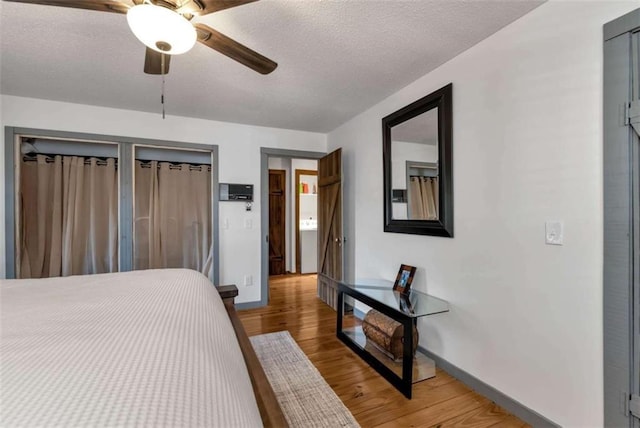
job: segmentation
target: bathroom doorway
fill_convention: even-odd
[[[317,273],[317,219],[318,209],[317,188],[318,184],[317,180],[317,161],[304,161],[309,163],[313,162],[316,163],[315,169],[295,169],[296,215],[295,223],[296,229],[296,272],[302,274]]]

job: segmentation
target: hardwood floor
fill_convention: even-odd
[[[237,312],[249,336],[278,331],[287,330],[340,398],[349,409],[362,427],[411,427],[415,426],[434,427],[523,427],[529,426],[438,368],[436,377],[413,385],[413,400],[407,399],[335,337],[336,313],[316,297],[316,275],[296,276],[273,277],[270,282],[271,296],[269,307]]]

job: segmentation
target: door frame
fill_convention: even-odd
[[[327,154],[322,152],[283,149],[260,147],[260,163],[261,167],[260,180],[261,220],[261,275],[260,284],[261,288],[260,301],[244,303],[240,304],[240,308],[245,309],[266,306],[269,300],[269,271],[268,267],[269,259],[267,238],[269,225],[268,198],[269,189],[268,188],[268,161],[269,157],[273,157],[293,159],[305,159],[318,160]]]
[[[603,192],[604,218],[603,233],[603,323],[604,425],[640,428],[640,420],[630,415],[630,394],[640,394],[640,286],[639,273],[640,243],[638,180],[640,172],[639,151],[639,137],[635,135],[628,119],[629,103],[640,99],[640,78],[638,45],[640,26],[640,8],[604,25],[603,30],[604,55],[603,124]]]
[[[300,183],[300,178],[302,175],[315,176],[317,177],[318,171],[309,170],[303,169],[299,169],[291,172],[295,176],[294,180],[295,198],[295,206],[296,210],[295,221],[296,249],[295,247],[296,255],[296,272],[301,274],[301,248],[300,241],[301,237],[300,232],[300,193],[299,189]]]

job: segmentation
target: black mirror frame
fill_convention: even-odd
[[[384,209],[384,231],[388,232],[453,237],[453,211],[452,130],[452,83],[426,96],[387,116],[382,119],[383,143]],[[439,188],[439,220],[393,220],[392,215],[391,149],[391,128],[436,107],[438,108],[438,148]]]

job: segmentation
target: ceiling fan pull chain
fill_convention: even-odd
[[[165,119],[165,103],[164,99],[165,85],[165,55],[163,52],[161,55],[161,62],[162,84],[162,92],[161,96],[162,112],[162,118]]]

